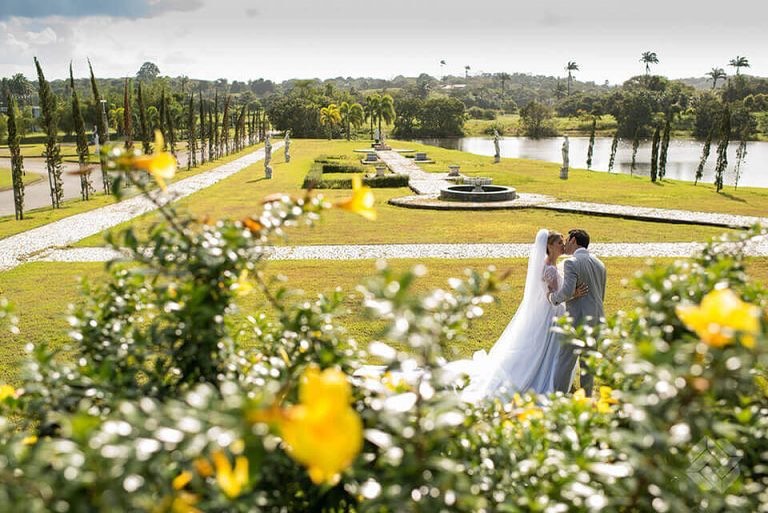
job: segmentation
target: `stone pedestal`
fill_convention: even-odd
[[[499,156],[498,154],[494,156],[494,163],[500,163],[500,154]]]
[[[460,176],[459,170],[460,166],[458,165],[449,165],[449,171],[448,176],[452,177],[456,177]]]
[[[559,174],[560,179],[567,180],[568,178],[569,167],[561,167],[560,172],[560,176]]]
[[[381,177],[385,176],[387,170],[387,166],[383,164],[377,164],[375,167],[375,172],[376,170],[375,176],[377,177]]]
[[[265,167],[265,178],[267,179],[271,179],[272,177],[272,170],[271,166],[267,165]]]

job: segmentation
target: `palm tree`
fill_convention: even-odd
[[[575,61],[568,61],[568,62],[565,68],[568,74],[567,91],[568,97],[570,94],[572,82],[572,71],[578,71],[579,67]]]
[[[739,75],[740,71],[740,68],[745,67],[745,68],[750,67],[750,65],[747,57],[737,56],[735,59],[730,60],[729,65],[736,68],[736,75]]]
[[[381,101],[381,95],[375,93],[366,97],[366,102],[365,109],[366,119],[370,119],[370,138],[374,140],[374,124],[376,120],[376,116],[379,109],[379,105]]]
[[[465,80],[468,79],[468,75],[471,68],[469,65],[465,65],[464,70],[465,68]]]
[[[497,77],[501,82],[502,96],[504,96],[505,90],[505,83],[511,79],[511,77],[508,73],[504,72],[500,72],[502,73],[498,73]]]
[[[446,62],[443,58],[441,61],[440,59],[441,73],[441,79],[444,79],[444,67],[446,64]]]
[[[710,72],[705,75],[709,76],[712,80],[713,84],[711,89],[715,89],[717,81],[721,79],[725,79],[727,75],[723,69],[724,68],[719,68],[713,67]]]
[[[643,52],[640,61],[645,64],[646,75],[650,75],[650,64],[658,64],[659,62],[658,58],[655,52],[645,51],[647,52]]]
[[[348,121],[356,130],[362,127],[365,121],[365,116],[363,106],[359,103],[354,103],[349,106]]]
[[[382,134],[382,120],[388,124],[391,124],[395,118],[394,101],[391,95],[386,94],[380,97],[380,100],[377,105],[377,109],[375,113],[377,119],[379,134]]]
[[[351,125],[358,129],[364,123],[365,117],[363,107],[358,103],[353,103],[351,104],[345,101],[340,104],[339,109],[343,126],[344,126],[347,140],[350,140],[351,136]]]
[[[339,107],[335,104],[332,103],[327,106],[320,109],[320,124],[328,127],[328,134],[329,140],[332,138],[333,127],[341,121],[341,115]]]

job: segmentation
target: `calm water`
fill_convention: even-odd
[[[557,163],[562,163],[562,137],[535,140],[522,137],[504,137],[500,139],[501,157],[533,159]],[[694,181],[696,170],[701,156],[702,142],[682,140],[672,140],[669,147],[665,178]],[[748,142],[746,158],[742,164],[738,186],[768,187],[768,142]],[[467,137],[448,139],[427,139],[420,142],[427,144],[481,155],[494,156],[493,138],[487,137]],[[571,167],[585,169],[589,137],[569,137],[569,158]],[[608,171],[612,138],[596,138],[593,153],[592,169],[598,171]],[[620,141],[618,148],[613,171],[629,174],[631,170],[632,142]],[[650,176],[651,141],[643,141],[639,146],[634,174],[644,176]],[[724,177],[726,190],[733,187],[735,176],[736,150],[738,142],[730,141],[728,155],[729,165]],[[713,184],[717,145],[713,142],[704,172],[703,182]]]

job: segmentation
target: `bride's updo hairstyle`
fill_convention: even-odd
[[[550,245],[554,243],[558,238],[562,238],[564,236],[560,233],[555,231],[549,231],[549,233],[547,239],[547,245],[546,250],[547,256],[550,256],[550,252],[549,249]]]

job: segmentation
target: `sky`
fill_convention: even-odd
[[[469,2],[426,0],[283,0],[279,2],[260,0],[0,0],[0,77],[22,73],[30,79],[36,78],[33,57],[39,58],[48,79],[65,78],[72,60],[75,77],[87,77],[89,57],[97,77],[133,77],[145,60],[157,64],[162,75],[207,79],[249,80],[263,78],[278,82],[293,78],[372,77],[390,79],[398,75],[464,75],[466,65],[472,74],[506,72],[565,77],[566,62],[575,61],[580,69],[574,75],[577,80],[616,84],[645,71],[639,57],[645,51],[655,51],[660,62],[651,70],[671,78],[700,77],[716,66],[733,73],[727,62],[737,56],[747,56],[752,67],[741,72],[768,77],[768,0],[641,0],[477,0]]]

